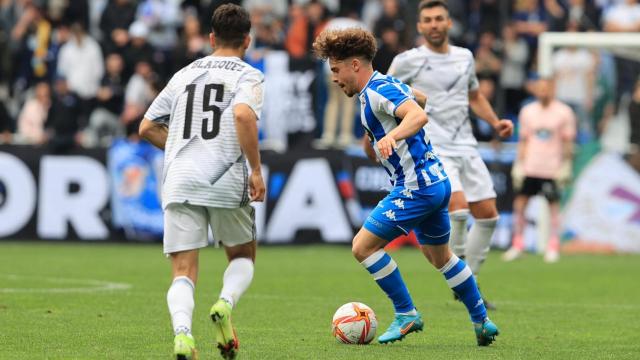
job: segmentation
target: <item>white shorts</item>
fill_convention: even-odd
[[[444,156],[440,155],[439,157],[442,163],[451,183],[451,192],[456,192],[463,191],[467,202],[477,202],[483,200],[495,198],[497,196],[493,186],[492,178],[485,164],[479,155],[455,156]]]
[[[239,208],[218,208],[192,205],[185,203],[171,203],[166,208],[164,214],[164,229],[163,250],[165,254],[202,248],[208,245],[208,227],[210,226],[215,241],[220,242],[227,247],[248,243],[256,239],[255,222],[255,209],[249,205]]]

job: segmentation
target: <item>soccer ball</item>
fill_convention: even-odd
[[[372,309],[363,303],[355,302],[351,302],[345,304],[338,308],[333,317],[332,326],[332,332],[337,341],[346,344],[368,344],[374,338],[377,327],[377,320],[375,314]]]

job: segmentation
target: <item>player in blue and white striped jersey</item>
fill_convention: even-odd
[[[497,327],[488,319],[485,307],[470,269],[466,264],[450,251],[448,245],[450,226],[447,208],[451,194],[451,186],[439,160],[433,152],[423,127],[428,121],[424,108],[426,96],[393,78],[374,72],[371,63],[376,51],[376,43],[372,34],[365,30],[353,28],[338,30],[325,30],[316,39],[313,46],[318,57],[329,60],[333,79],[349,97],[357,94],[362,104],[361,122],[369,138],[366,148],[368,155],[379,160],[389,174],[393,188],[371,213],[354,239],[352,250],[355,257],[372,275],[380,287],[392,301],[395,309],[395,319],[386,331],[377,339],[381,344],[400,340],[410,333],[422,330],[424,323],[416,308],[395,262],[383,249],[385,245],[396,237],[414,229],[425,257],[443,274],[449,285],[460,297],[467,308],[474,325],[479,346],[489,345],[498,333]]]

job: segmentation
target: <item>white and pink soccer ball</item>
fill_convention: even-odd
[[[375,335],[377,327],[377,320],[375,314],[371,308],[364,304],[359,302],[351,302],[345,304],[338,308],[333,317],[332,326],[332,332],[337,341],[346,344],[367,344],[372,341]]]

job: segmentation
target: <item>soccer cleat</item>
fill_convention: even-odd
[[[239,349],[239,342],[235,330],[232,325],[231,318],[232,306],[226,301],[220,298],[212,307],[210,311],[210,315],[214,325],[216,336],[217,347],[220,351],[221,356],[225,359],[234,359],[236,356]]]
[[[195,346],[195,340],[191,334],[180,333],[174,337],[174,353],[176,360],[193,360],[197,359],[197,354]]]
[[[517,248],[513,247],[512,247],[506,251],[502,256],[502,260],[506,262],[510,262],[515,260],[519,258],[523,255],[523,251]]]
[[[544,258],[543,258],[546,263],[555,263],[559,261],[559,253],[556,251],[547,251],[544,256]]]
[[[422,330],[424,326],[424,323],[419,312],[417,315],[402,315],[396,314],[395,318],[385,333],[378,337],[378,342],[382,344],[391,343],[402,339],[411,332],[418,332]]]
[[[474,328],[476,335],[478,346],[486,346],[490,345],[494,340],[495,342],[495,337],[499,335],[499,329],[489,318],[485,318],[484,323],[474,323]]]

